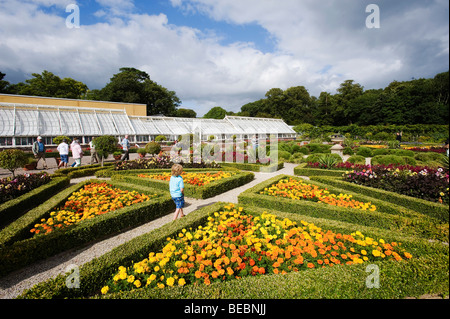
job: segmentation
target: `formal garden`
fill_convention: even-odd
[[[18,298],[169,299],[277,299],[304,298],[397,299],[430,295],[449,298],[449,173],[448,156],[441,137],[414,137],[402,142],[383,137],[342,135],[342,141],[335,140],[336,136],[309,136],[305,135],[300,140],[279,142],[277,151],[265,150],[272,161],[255,163],[247,160],[252,150],[233,147],[228,161],[224,162],[226,152],[219,155],[220,161],[182,162],[186,197],[203,201],[245,186],[236,203],[219,201],[195,210],[187,215],[128,241],[79,266],[80,286],[76,289],[67,284],[68,273],[51,278],[21,292]],[[118,161],[58,170],[52,174],[46,172],[15,174],[15,169],[24,163],[20,154],[12,153],[21,164],[16,167],[0,157],[1,166],[11,170],[13,176],[0,179],[0,278],[61,253],[85,247],[173,213],[176,207],[169,193],[170,167],[181,160],[163,151],[164,143],[150,143],[141,152],[142,158],[129,161]],[[268,176],[261,182],[248,186],[257,174]],[[295,166],[291,174],[284,174],[285,165]],[[85,176],[83,181],[75,184],[70,181]]]

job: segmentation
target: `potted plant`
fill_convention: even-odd
[[[113,154],[113,155],[115,159],[116,160],[120,160],[122,155],[122,152],[120,151],[115,151]]]
[[[28,162],[24,165],[23,169],[26,171],[36,170],[37,166],[37,162],[38,163],[36,160],[32,158],[28,158]]]
[[[137,151],[138,155],[139,153],[140,158],[144,158],[146,156],[147,152],[146,148],[139,148]]]

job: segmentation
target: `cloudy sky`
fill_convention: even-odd
[[[213,106],[221,106],[228,110],[239,111],[242,105],[262,98],[269,89],[304,85],[312,95],[318,96],[323,90],[334,94],[343,81],[353,79],[367,89],[384,87],[394,80],[403,81],[413,78],[430,77],[449,69],[449,0],[190,0],[0,0],[0,71],[6,74],[6,80],[15,83],[31,78],[31,74],[48,70],[62,77],[71,77],[87,84],[90,89],[102,88],[121,67],[134,67],[147,72],[153,80],[175,92],[182,101],[182,107],[192,108],[201,116]],[[80,28],[68,28],[66,21],[73,11],[65,12],[69,4],[76,4],[80,9]],[[375,4],[379,7],[380,28],[368,28],[365,21],[374,12],[365,12],[368,4]]]

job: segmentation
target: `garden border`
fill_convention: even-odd
[[[94,182],[106,182],[98,180],[91,179],[68,188],[21,217],[0,232],[0,277],[10,272],[18,269],[37,261],[54,255],[60,252],[85,245],[124,231],[129,228],[138,226],[167,214],[175,208],[174,202],[168,194],[159,190],[142,186],[135,186],[113,181],[107,181],[111,186],[126,190],[134,190],[148,194],[159,194],[157,198],[120,209],[82,222],[50,234],[33,238],[29,236],[29,230],[55,207],[60,205],[74,192],[80,189],[85,185]]]
[[[66,188],[70,183],[70,179],[66,177],[52,177],[52,180],[46,184],[40,186],[16,198],[10,200],[1,204],[0,205],[0,230],[21,216],[29,210],[41,204],[50,198],[56,193]]]
[[[303,163],[294,168],[294,174],[298,176],[323,176],[342,177],[344,173],[345,174],[346,170],[324,169],[311,168],[307,168],[307,163]]]
[[[352,195],[354,199],[366,202],[370,202],[377,206],[377,211],[365,211],[327,205],[309,201],[295,200],[259,194],[259,192],[272,185],[282,179],[294,178],[295,179],[303,179],[297,176],[279,175],[260,183],[249,189],[241,193],[238,197],[238,204],[254,205],[262,208],[288,212],[293,212],[300,211],[305,215],[309,215],[313,217],[325,217],[332,220],[340,220],[368,226],[370,225],[386,229],[397,230],[401,230],[420,237],[442,240],[448,240],[448,226],[436,227],[437,219],[429,216],[424,215],[410,209],[381,200],[333,186],[310,180],[305,182],[325,188],[332,192],[341,193]],[[381,206],[385,211],[380,211]]]
[[[189,198],[204,199],[210,198],[246,184],[250,182],[254,179],[254,173],[250,172],[245,172],[233,171],[231,172],[237,174],[227,178],[211,182],[210,184],[202,186],[195,186],[185,183],[184,195]],[[142,178],[135,176],[128,176],[131,174],[114,174],[111,179],[118,181],[122,181],[136,185],[141,185],[148,186],[164,190],[169,192],[169,182],[167,181],[154,180],[147,178]],[[145,171],[148,173],[170,172],[170,170],[160,170],[156,171],[152,170]],[[191,170],[190,172],[208,173],[209,172],[218,172],[205,170],[199,171]],[[143,172],[132,171],[132,175],[141,173]]]
[[[162,289],[140,289],[103,296],[99,295],[103,285],[116,272],[119,266],[127,265],[147,257],[149,252],[161,250],[169,237],[173,237],[184,228],[195,228],[205,223],[209,215],[230,204],[220,202],[196,211],[179,220],[172,222],[123,244],[102,256],[96,258],[80,267],[80,289],[69,289],[66,285],[66,277],[71,274],[61,274],[56,277],[43,282],[24,292],[18,298],[40,299],[79,298],[117,298],[126,299],[199,298],[203,299],[216,298],[231,298],[235,299],[250,298],[262,299],[295,298],[401,298],[409,296],[418,296],[428,293],[448,294],[448,247],[438,243],[432,243],[393,231],[320,218],[315,218],[298,214],[274,211],[269,212],[280,218],[288,218],[297,222],[305,220],[323,228],[326,227],[335,231],[353,232],[358,230],[367,236],[400,242],[407,250],[413,254],[413,258],[407,261],[397,262],[383,261],[375,263],[381,270],[380,286],[385,289],[370,289],[366,287],[367,274],[365,264],[307,270],[295,273],[249,277],[222,283],[214,283],[209,286],[201,285],[197,286],[169,287]],[[235,207],[244,207],[244,212],[252,214],[260,214],[268,210],[244,205],[239,205]]]
[[[431,202],[425,200],[391,192],[381,189],[351,183],[334,178],[322,176],[311,176],[310,178],[315,181],[332,186],[341,188],[347,191],[357,192],[364,195],[377,199],[381,199],[416,211],[424,215],[432,217],[442,221],[449,222],[449,210],[448,206]]]

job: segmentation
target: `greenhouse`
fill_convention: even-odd
[[[169,141],[179,140],[180,135],[191,134],[198,134],[204,141],[214,139],[229,139],[235,137],[239,139],[250,139],[254,136],[262,137],[275,134],[279,139],[291,139],[296,137],[297,133],[281,119],[256,118],[227,116],[222,120],[189,118],[176,118],[160,116],[129,116],[125,110],[96,108],[56,106],[23,104],[0,103],[0,146],[8,147],[23,146],[31,146],[37,136],[42,136],[46,145],[52,145],[54,137],[62,135],[70,137],[79,137],[84,145],[89,143],[94,136],[111,135],[120,138],[128,134],[131,142],[149,142],[162,135]]]

